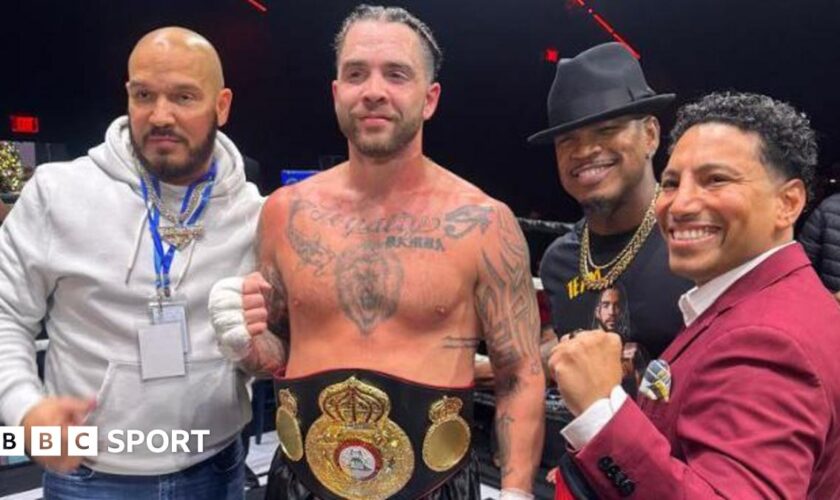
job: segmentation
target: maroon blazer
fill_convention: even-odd
[[[601,498],[679,499],[730,498],[840,499],[840,307],[818,279],[799,243],[778,251],[730,287],[705,313],[680,333],[662,356],[672,367],[671,401],[651,401],[639,395],[638,403],[628,400],[594,439],[574,455],[574,459]]]

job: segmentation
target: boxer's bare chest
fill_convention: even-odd
[[[466,203],[459,199],[407,200],[403,203],[357,204],[323,200],[312,201],[301,197],[291,199],[285,224],[280,264],[292,312],[308,318],[329,318],[338,316],[355,324],[361,333],[368,334],[385,321],[404,321],[412,325],[426,325],[432,329],[463,311],[465,305],[471,305],[482,234],[490,229],[494,218],[493,209],[487,205]]]

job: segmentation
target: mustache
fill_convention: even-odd
[[[385,119],[389,120],[393,120],[398,117],[396,113],[392,112],[384,112],[362,111],[350,112],[350,116],[355,119],[362,119],[370,117],[376,117]]]
[[[186,142],[185,138],[179,134],[178,134],[170,127],[155,127],[145,134],[144,139],[155,138],[169,138],[177,140],[181,142]]]

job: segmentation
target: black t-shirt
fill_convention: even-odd
[[[582,220],[569,232],[555,240],[546,251],[541,262],[540,273],[544,289],[550,300],[553,327],[559,336],[577,329],[590,329],[598,327],[619,332],[627,341],[640,343],[653,358],[659,357],[684,324],[677,304],[679,297],[693,286],[691,282],[673,275],[668,268],[667,248],[658,229],[654,228],[629,266],[616,280],[617,288],[610,294],[584,289],[579,270],[580,237],[583,225]],[[635,230],[624,234],[605,236],[599,236],[590,232],[590,246],[594,263],[604,265],[621,251],[633,236]]]

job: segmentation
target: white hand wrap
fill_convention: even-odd
[[[499,500],[533,500],[535,497],[531,494],[518,489],[503,489],[500,494]]]
[[[216,336],[220,351],[224,356],[233,361],[239,361],[249,354],[251,347],[251,337],[247,330],[244,314],[242,296],[243,277],[230,277],[218,281],[212,288],[209,295],[208,305],[210,320]]]

